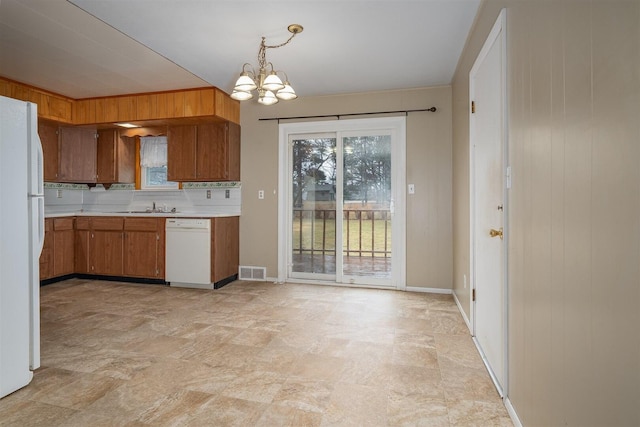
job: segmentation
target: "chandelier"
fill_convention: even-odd
[[[295,36],[303,31],[303,27],[298,24],[292,24],[288,26],[288,31],[293,34],[282,44],[270,46],[265,44],[265,37],[262,38],[258,54],[258,63],[259,71],[256,73],[249,63],[244,64],[240,76],[236,82],[230,98],[241,101],[252,99],[253,97],[252,91],[256,90],[258,95],[258,102],[263,105],[272,105],[281,100],[292,100],[298,97],[289,82],[286,73],[274,70],[273,64],[266,61],[266,49],[272,48],[273,49],[282,47],[288,44]],[[284,83],[277,74],[281,72],[284,76]]]

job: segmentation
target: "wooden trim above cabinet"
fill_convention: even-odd
[[[240,103],[221,90],[215,87],[209,87],[93,98],[74,99],[8,79],[0,76],[0,95],[31,102],[38,104],[39,117],[66,124],[79,125],[98,125],[98,127],[113,127],[114,123],[123,122],[133,123],[143,126],[165,126],[169,124],[195,124],[216,121],[228,121],[240,124]]]
[[[73,118],[72,113],[75,100],[70,98],[47,91],[22,83],[0,77],[0,95],[38,104],[38,117],[66,124],[73,124]]]
[[[239,124],[239,102],[232,99],[224,92],[214,87],[172,91],[126,95],[110,97],[92,98],[76,100],[74,106],[74,115],[73,119],[75,124],[103,124],[111,126],[115,123],[122,122],[138,124],[142,126],[159,126],[180,123],[199,123],[215,121],[231,121]]]

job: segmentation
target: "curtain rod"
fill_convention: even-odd
[[[339,114],[321,115],[303,116],[289,117],[260,118],[259,121],[264,121],[298,119],[322,118],[333,117],[337,117],[339,121],[341,117],[364,115],[384,114],[403,113],[406,115],[411,112],[436,112],[438,108],[434,107],[426,109],[405,110],[393,111],[373,112],[353,113]]]

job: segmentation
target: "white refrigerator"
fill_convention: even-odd
[[[44,240],[43,160],[41,143],[37,131],[37,105],[0,96],[0,398],[5,396],[27,385],[33,377],[33,371],[40,366],[39,258]]]

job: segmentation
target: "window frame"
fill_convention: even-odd
[[[140,190],[172,190],[179,189],[179,182],[165,180],[166,185],[149,185],[147,178],[148,167],[140,166]],[[166,164],[163,168],[167,168]]]

